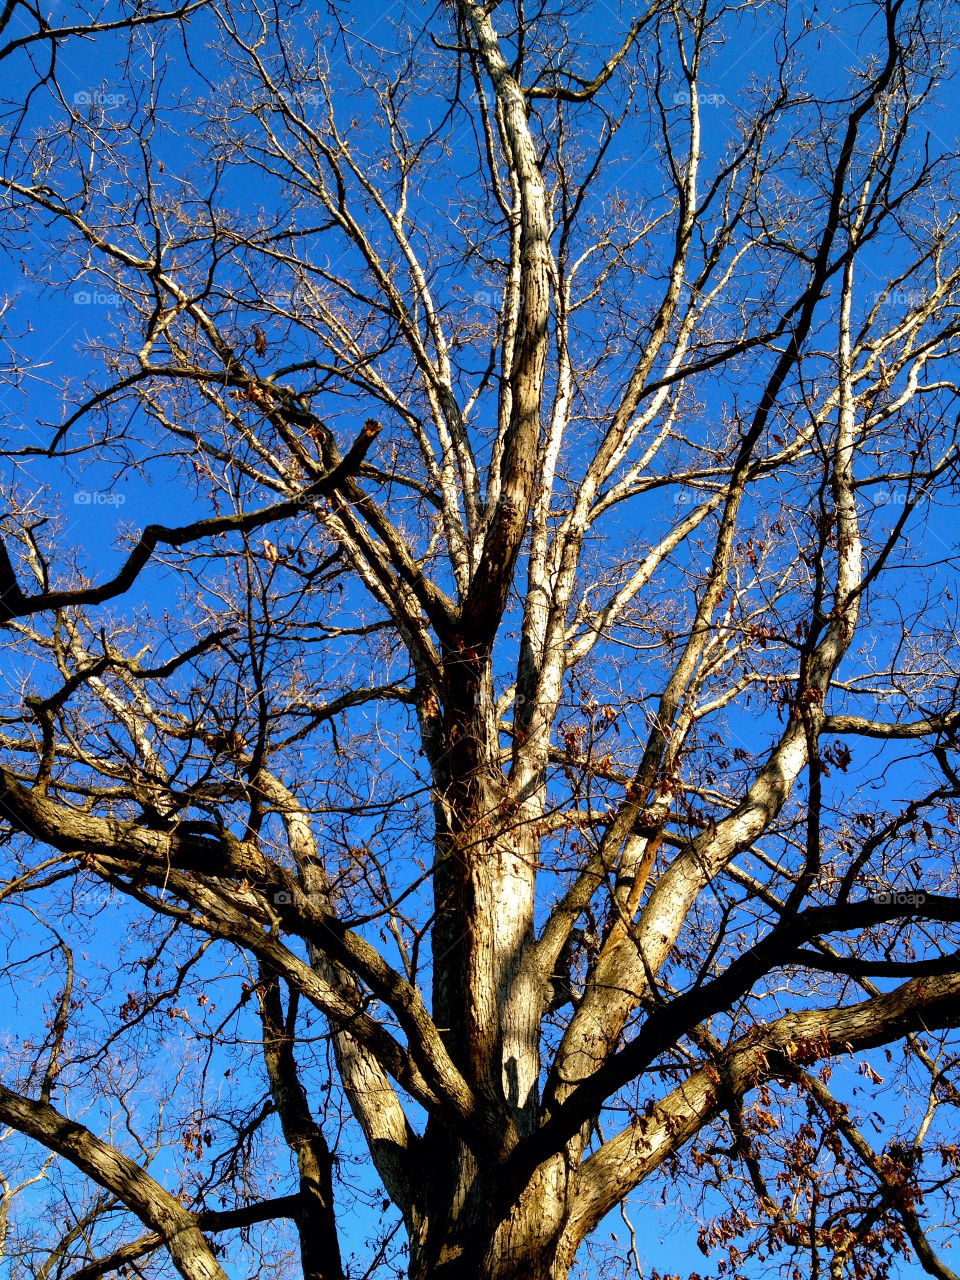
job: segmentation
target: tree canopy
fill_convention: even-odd
[[[574,0],[305,7],[293,0],[56,6],[9,0],[0,11],[3,501],[0,523],[0,1005],[9,1029],[0,1048],[0,1252],[12,1280],[145,1276],[533,1280],[662,1274],[648,1234],[668,1223],[685,1276],[953,1277],[945,1252],[956,1209],[960,974],[957,545],[960,168],[950,101],[956,17],[928,0],[872,0],[864,6],[663,1],[599,8]]]

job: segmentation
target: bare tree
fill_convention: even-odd
[[[955,509],[960,269],[956,151],[938,134],[952,32],[928,0],[881,0],[827,17],[792,6],[659,3],[599,22],[589,6],[456,3],[358,14],[224,1],[104,22],[89,13],[52,33],[38,10],[12,3],[49,61],[13,40],[2,205],[7,253],[31,286],[4,309],[8,479],[0,567],[5,679],[1,729],[6,1003],[24,1022],[5,1043],[0,1118],[22,1166],[6,1247],[17,1276],[297,1274],[312,1280],[405,1272],[416,1280],[542,1280],[645,1266],[634,1227],[619,1264],[591,1253],[601,1220],[654,1189],[684,1201],[717,1274],[887,1277],[905,1256],[948,1278],[937,1229],[952,1222],[960,1151],[951,1134],[960,1015]],[[77,517],[117,515],[113,548]],[[90,304],[58,347],[70,298]]]

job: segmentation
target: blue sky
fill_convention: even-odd
[[[0,412],[6,415],[20,447],[29,442],[44,447],[64,413],[60,379],[76,385],[96,366],[96,348],[124,319],[122,301],[91,271],[71,273],[64,264],[52,263],[48,286],[23,280],[17,262],[41,234],[33,229],[22,243],[12,243],[0,263],[3,291],[17,299],[7,322],[33,363],[35,374],[19,388],[0,389]],[[95,452],[66,459],[7,463],[6,483],[45,504],[59,503],[58,543],[63,552],[76,546],[85,569],[98,579],[109,576],[123,559],[117,535],[156,520],[170,526],[209,512],[169,461],[152,461],[148,477],[97,458]],[[762,11],[745,19],[737,41],[718,49],[701,88],[705,154],[716,156],[729,133],[738,100],[754,77],[764,75],[770,66],[775,29]],[[66,50],[60,60],[60,83],[67,101],[104,107],[109,118],[142,111],[143,86],[133,67],[117,71],[114,49],[89,43]],[[695,1227],[675,1222],[670,1205],[661,1210],[640,1207],[632,1216],[640,1233],[639,1250],[643,1264],[665,1270],[708,1269],[695,1244]],[[849,5],[834,12],[806,69],[810,90],[829,92],[844,69],[855,64],[862,52],[862,9]],[[151,568],[121,607],[127,616],[139,609],[152,620],[180,606],[174,578]],[[165,51],[165,90],[183,97],[182,119],[189,119],[190,103],[212,91],[174,42]],[[649,150],[640,136],[623,150],[605,191],[643,192]],[[93,966],[112,958],[125,917],[123,909],[111,907],[96,919],[87,948]],[[913,535],[934,552],[955,549],[950,510],[936,514],[929,509],[918,515]],[[935,147],[956,147],[955,119],[946,89],[939,106],[930,108],[923,119]],[[248,215],[271,194],[262,187],[253,189],[239,176],[223,184],[221,199]],[[593,5],[584,17],[584,31],[601,51],[622,16],[605,5]],[[352,22],[353,39],[376,36],[402,8],[379,4]],[[191,144],[161,131],[156,146],[175,176]],[[480,267],[473,278],[458,280],[467,305],[484,305],[493,283]],[[753,715],[732,713],[726,724],[731,738],[750,744],[758,730]],[[874,266],[879,289],[892,261],[881,251]],[[709,391],[708,411],[721,411],[724,389],[716,385]],[[635,510],[621,525],[624,538],[635,535],[641,518]],[[616,1216],[598,1233],[601,1241],[610,1230],[625,1238],[625,1227]],[[14,65],[6,93],[29,73],[22,61]],[[349,415],[344,413],[342,428],[335,409],[331,411],[343,444],[349,440]],[[836,778],[833,800],[842,807],[844,778]],[[0,995],[12,1017],[17,1017],[8,991]],[[376,1221],[359,1214],[360,1234]],[[909,780],[909,766],[892,785],[897,789]],[[429,120],[435,105],[427,100],[419,108]],[[906,1278],[923,1273],[905,1266],[898,1273]],[[9,660],[0,657],[0,673],[9,674]],[[42,97],[36,107],[38,120],[46,109]]]

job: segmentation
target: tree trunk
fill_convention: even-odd
[[[434,764],[439,835],[434,884],[438,911],[434,932],[434,1014],[451,1056],[472,1088],[504,1121],[502,1157],[538,1122],[539,1026],[544,996],[519,969],[520,956],[532,933],[537,844],[533,834],[542,803],[540,792],[518,802],[501,770],[489,660],[476,654],[460,654],[448,661],[443,741],[452,745]],[[430,1122],[424,1138],[424,1232],[412,1249],[410,1280],[552,1280],[567,1273],[556,1268],[556,1251],[566,1213],[569,1178],[563,1156],[544,1164],[505,1215],[496,1161],[479,1165],[477,1157],[444,1126]]]
[[[565,1280],[572,1261],[569,1250],[561,1245],[562,1232],[574,1186],[565,1158],[559,1156],[543,1164],[505,1217],[496,1222],[497,1177],[486,1170],[469,1177],[469,1172],[477,1166],[467,1156],[461,1167],[460,1193],[451,1203],[448,1184],[446,1206],[437,1205],[422,1249],[415,1250],[410,1267],[410,1280]],[[434,1187],[438,1201],[443,1190],[438,1178]]]

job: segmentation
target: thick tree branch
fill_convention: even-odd
[[[808,1063],[893,1042],[914,1031],[960,1026],[960,973],[937,978],[914,979],[891,992],[851,1005],[829,1010],[811,1010],[785,1015],[769,1025],[757,1027],[727,1049],[719,1069],[713,1062],[695,1071],[683,1082],[591,1155],[582,1165],[579,1192],[567,1231],[568,1244],[578,1243],[611,1208],[724,1109],[730,1090],[739,1097],[771,1077],[791,1079],[796,1063]]]
[[[63,1156],[100,1186],[111,1192],[160,1237],[183,1280],[227,1280],[200,1228],[196,1217],[123,1153],[101,1141],[82,1125],[67,1118],[48,1104],[30,1100],[0,1085],[0,1120]]]

